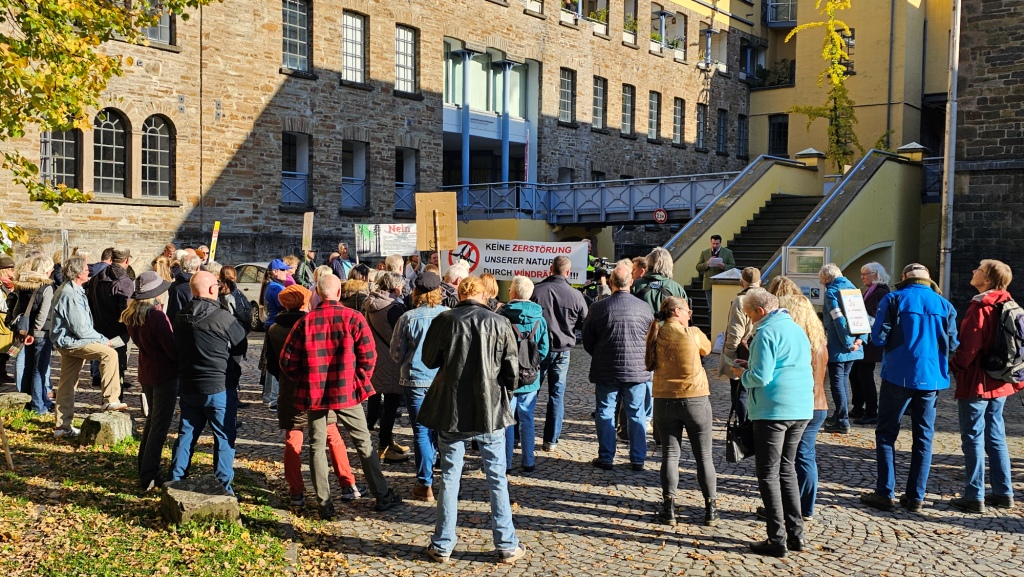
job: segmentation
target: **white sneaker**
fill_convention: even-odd
[[[118,411],[124,411],[128,410],[128,405],[124,403],[118,402],[113,403],[108,403],[104,405],[101,410],[105,412]]]
[[[71,437],[77,437],[80,433],[80,429],[72,426],[70,430],[64,429],[55,429],[53,433],[54,438]]]

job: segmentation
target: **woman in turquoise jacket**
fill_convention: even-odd
[[[849,381],[854,362],[864,358],[863,339],[850,335],[848,323],[841,305],[841,290],[858,290],[842,273],[838,266],[833,263],[827,263],[819,272],[819,279],[826,288],[822,313],[828,344],[829,361],[828,372],[834,407],[833,417],[825,428],[826,432],[842,434],[848,433],[850,428],[849,409]]]
[[[795,463],[797,450],[805,427],[813,415],[813,375],[810,343],[804,331],[784,309],[779,309],[777,296],[757,287],[748,291],[743,300],[743,311],[755,325],[747,369],[737,374],[748,393],[748,413],[753,424],[756,475],[766,512],[768,539],[751,545],[751,550],[759,554],[783,558],[789,550],[803,551],[803,521]]]

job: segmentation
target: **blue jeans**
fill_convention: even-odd
[[[16,358],[15,369],[19,387],[22,392],[30,395],[30,410],[40,415],[48,413],[48,408],[54,405],[53,401],[48,398],[51,390],[50,377],[50,365],[52,353],[52,344],[49,338],[44,337],[36,339],[32,345],[26,345]]]
[[[815,410],[812,419],[807,423],[800,440],[795,459],[795,465],[799,488],[802,516],[807,517],[813,516],[816,499],[816,495],[818,483],[818,470],[816,462],[816,439],[819,431],[827,416],[828,410]]]
[[[173,449],[170,480],[177,481],[185,477],[190,464],[194,445],[208,422],[214,438],[213,457],[216,477],[228,492],[233,494],[231,483],[233,479],[233,464],[235,448],[225,424],[228,410],[228,391],[223,391],[212,395],[194,394],[183,394],[180,398],[180,413],[179,433]]]
[[[827,366],[834,408],[832,422],[837,425],[846,428],[850,427],[849,414],[849,390],[850,374],[853,368],[854,361],[829,362]]]
[[[629,383],[596,384],[596,404],[595,421],[599,446],[598,459],[604,463],[613,463],[616,447],[616,434],[614,421],[617,396],[621,395],[626,412],[630,449],[630,463],[635,464],[643,464],[646,457],[646,398],[649,382]]]
[[[490,497],[493,540],[498,551],[513,551],[519,546],[513,523],[507,484],[505,460],[505,430],[498,430],[490,433],[437,433],[441,463],[441,486],[437,494],[437,518],[434,533],[431,538],[431,547],[443,555],[450,555],[457,543],[456,528],[458,512],[458,499],[466,446],[469,441],[477,441]]]
[[[278,379],[268,372],[265,375],[264,384],[262,390],[262,400],[265,405],[276,405],[279,394],[279,384]]]
[[[1010,460],[1005,438],[1005,427],[1002,413],[1006,401],[1006,397],[991,399],[958,399],[958,412],[963,451],[966,464],[966,485],[963,495],[965,499],[973,501],[982,501],[985,495],[984,454],[988,454],[991,477],[992,493],[997,496],[1012,496],[1013,492],[1010,479]]]
[[[535,463],[535,433],[534,412],[537,400],[537,391],[525,393],[517,393],[512,395],[510,406],[513,415],[517,417],[519,432],[521,439],[522,460],[521,464],[525,467],[532,467]],[[506,453],[506,467],[511,468],[513,457],[517,424],[507,426],[505,435]]]
[[[570,356],[570,351],[552,352],[541,365],[541,378],[546,375],[547,379],[549,398],[546,410],[546,416],[543,437],[544,443],[556,444],[561,432],[564,415],[564,400]]]
[[[913,438],[910,469],[907,480],[906,495],[909,500],[922,501],[926,492],[927,483],[931,463],[937,395],[938,391],[932,390],[925,391],[905,388],[883,380],[879,391],[878,420],[875,433],[876,444],[877,472],[876,492],[891,499],[895,494],[895,443],[900,430],[900,422],[909,407],[911,417]]]
[[[437,454],[436,433],[417,422],[418,416],[424,399],[429,387],[403,387],[409,419],[412,424],[414,459],[418,483],[428,487],[433,485],[433,465]]]

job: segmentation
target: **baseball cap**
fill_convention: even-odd
[[[268,266],[269,270],[288,270],[291,268],[281,259],[275,259],[270,262]]]
[[[913,263],[906,266],[903,270],[903,275],[908,278],[930,279],[930,275],[928,269],[923,264]]]

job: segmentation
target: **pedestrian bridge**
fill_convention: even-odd
[[[520,182],[491,183],[442,187],[446,191],[457,192],[460,217],[465,221],[509,218],[543,220],[552,225],[637,223],[654,223],[654,210],[661,208],[666,211],[670,222],[688,221],[711,203],[740,172],[714,173],[668,177],[547,184]]]

